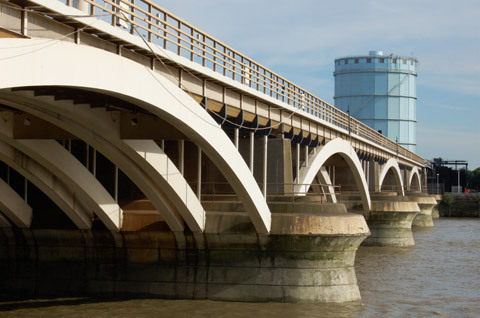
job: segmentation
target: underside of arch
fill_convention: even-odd
[[[19,140],[13,139],[13,133],[12,128],[7,125],[0,125],[0,139],[33,159],[52,172],[66,184],[69,184],[72,188],[94,212],[108,229],[118,231],[121,226],[122,210],[111,196],[99,182],[81,163],[55,140]]]
[[[421,183],[421,179],[420,174],[417,167],[415,165],[410,172],[410,174],[408,182],[410,189],[414,189],[415,191],[420,192],[422,191]]]
[[[3,179],[0,179],[0,211],[6,216],[18,227],[23,228],[29,228],[33,217],[32,212],[32,208],[25,202],[23,198],[18,195]]]
[[[154,114],[175,126],[185,135],[201,147],[205,154],[213,161],[229,182],[242,202],[258,233],[268,233],[270,229],[271,215],[264,197],[243,159],[225,133],[199,104],[185,92],[159,74],[137,63],[100,49],[63,42],[35,51],[29,50],[25,45],[36,40],[12,39],[2,39],[3,45],[12,49],[1,50],[0,68],[9,76],[0,78],[0,89],[30,86],[67,86],[93,90],[112,95],[132,103]],[[80,56],[82,61],[95,61],[95,63],[72,61],[64,56]],[[112,72],[112,69],[121,70],[122,73]]]
[[[72,221],[79,229],[90,229],[92,225],[93,215],[92,211],[86,207],[80,199],[76,197],[75,193],[53,174],[48,170],[29,157],[2,141],[0,141],[0,161],[2,161],[22,175],[38,188],[58,206]]]
[[[321,170],[325,162],[332,156],[337,154],[344,158],[353,175],[361,196],[363,207],[366,210],[370,210],[371,204],[367,183],[361,167],[361,164],[354,150],[349,143],[340,138],[336,138],[319,149],[312,157],[309,161],[311,164],[307,167],[302,168],[296,182],[298,185],[295,189],[300,192],[306,192],[308,185],[311,185],[315,177]]]
[[[389,173],[392,174],[395,181],[395,189],[393,189],[403,196],[404,194],[403,182],[401,177],[401,173],[397,160],[394,158],[390,158],[382,167],[379,180],[379,188],[382,189],[382,187],[386,178]]]
[[[88,106],[82,107],[66,101],[54,102],[52,97],[43,97],[38,100],[32,100],[32,92],[23,91],[10,94],[4,92],[0,99],[3,103],[34,115],[59,127],[83,140],[98,150],[121,169],[140,189],[144,193],[164,219],[172,231],[183,231],[185,221],[192,232],[200,232],[204,230],[205,213],[198,199],[175,165],[157,145],[153,140],[120,140],[117,126],[112,122],[109,114],[103,110],[92,112]]]
[[[336,195],[335,193],[335,189],[332,185],[332,182],[327,170],[323,165],[318,172],[316,176],[319,182],[319,185],[316,185],[312,184],[312,187],[314,191],[318,194],[323,195],[328,202],[337,203]]]

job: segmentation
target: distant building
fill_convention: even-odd
[[[391,55],[385,56],[382,51],[371,51],[367,56],[354,56],[335,59],[335,94],[334,98],[336,107],[347,113],[349,106],[351,115],[411,151],[416,152],[416,84],[418,60],[414,58]]]
[[[446,192],[457,193],[463,192],[466,188],[467,180],[468,162],[464,160],[445,160],[441,158],[435,158],[427,163],[426,162],[427,170],[427,180],[429,192],[432,193],[442,194]]]

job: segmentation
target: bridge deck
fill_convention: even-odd
[[[345,113],[211,36],[179,18],[149,0],[134,1],[85,0],[84,12],[70,7],[72,1],[38,0],[31,1],[13,0],[8,2],[2,1],[1,24],[5,34],[56,39],[94,46],[123,56],[155,69],[177,84],[205,106],[215,118],[223,117],[223,121],[231,128],[238,127],[259,132],[270,128],[273,134],[283,133],[298,141],[313,140],[320,144],[339,137],[345,139],[351,137],[352,145],[359,154],[366,154],[387,160],[392,157],[397,157],[400,163],[410,166],[423,166],[423,159]]]

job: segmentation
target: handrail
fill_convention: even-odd
[[[267,95],[336,126],[351,131],[351,133],[376,143],[423,166],[423,159],[419,156],[396,143],[370,127],[352,117],[349,124],[349,115],[281,76],[251,59],[164,9],[150,0],[82,0],[90,5],[88,12],[92,15],[106,12],[112,14],[110,23],[114,26],[121,27],[130,24],[129,33],[134,34],[134,27],[148,41],[176,54],[210,69],[259,92]],[[67,5],[71,6],[71,0],[59,0]]]

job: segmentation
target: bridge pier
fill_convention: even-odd
[[[360,295],[353,266],[357,247],[369,233],[362,215],[347,214],[343,205],[325,204],[301,204],[301,212],[292,213],[292,205],[279,203],[273,209],[281,212],[272,213],[272,234],[264,235],[257,234],[247,214],[243,212],[208,212],[207,233],[146,231],[120,232],[80,230],[26,229],[5,228],[0,230],[0,269],[0,291],[32,296],[79,295],[126,296],[144,296],[177,299],[203,299],[237,301],[274,302],[337,302],[360,300]]]
[[[344,203],[347,207],[347,211],[364,215],[371,232],[371,235],[362,242],[362,245],[369,246],[389,246],[406,247],[415,245],[412,230],[412,223],[414,218],[420,211],[417,203],[409,201],[407,198],[391,194],[374,193],[376,194],[371,194],[372,206],[370,211],[364,211],[361,206],[361,202],[358,196],[341,195],[339,202]]]
[[[434,225],[432,216],[432,212],[433,208],[437,205],[437,201],[434,197],[427,194],[417,193],[410,193],[408,197],[411,200],[417,203],[420,209],[420,212],[415,218],[412,225],[414,227],[433,227]]]

